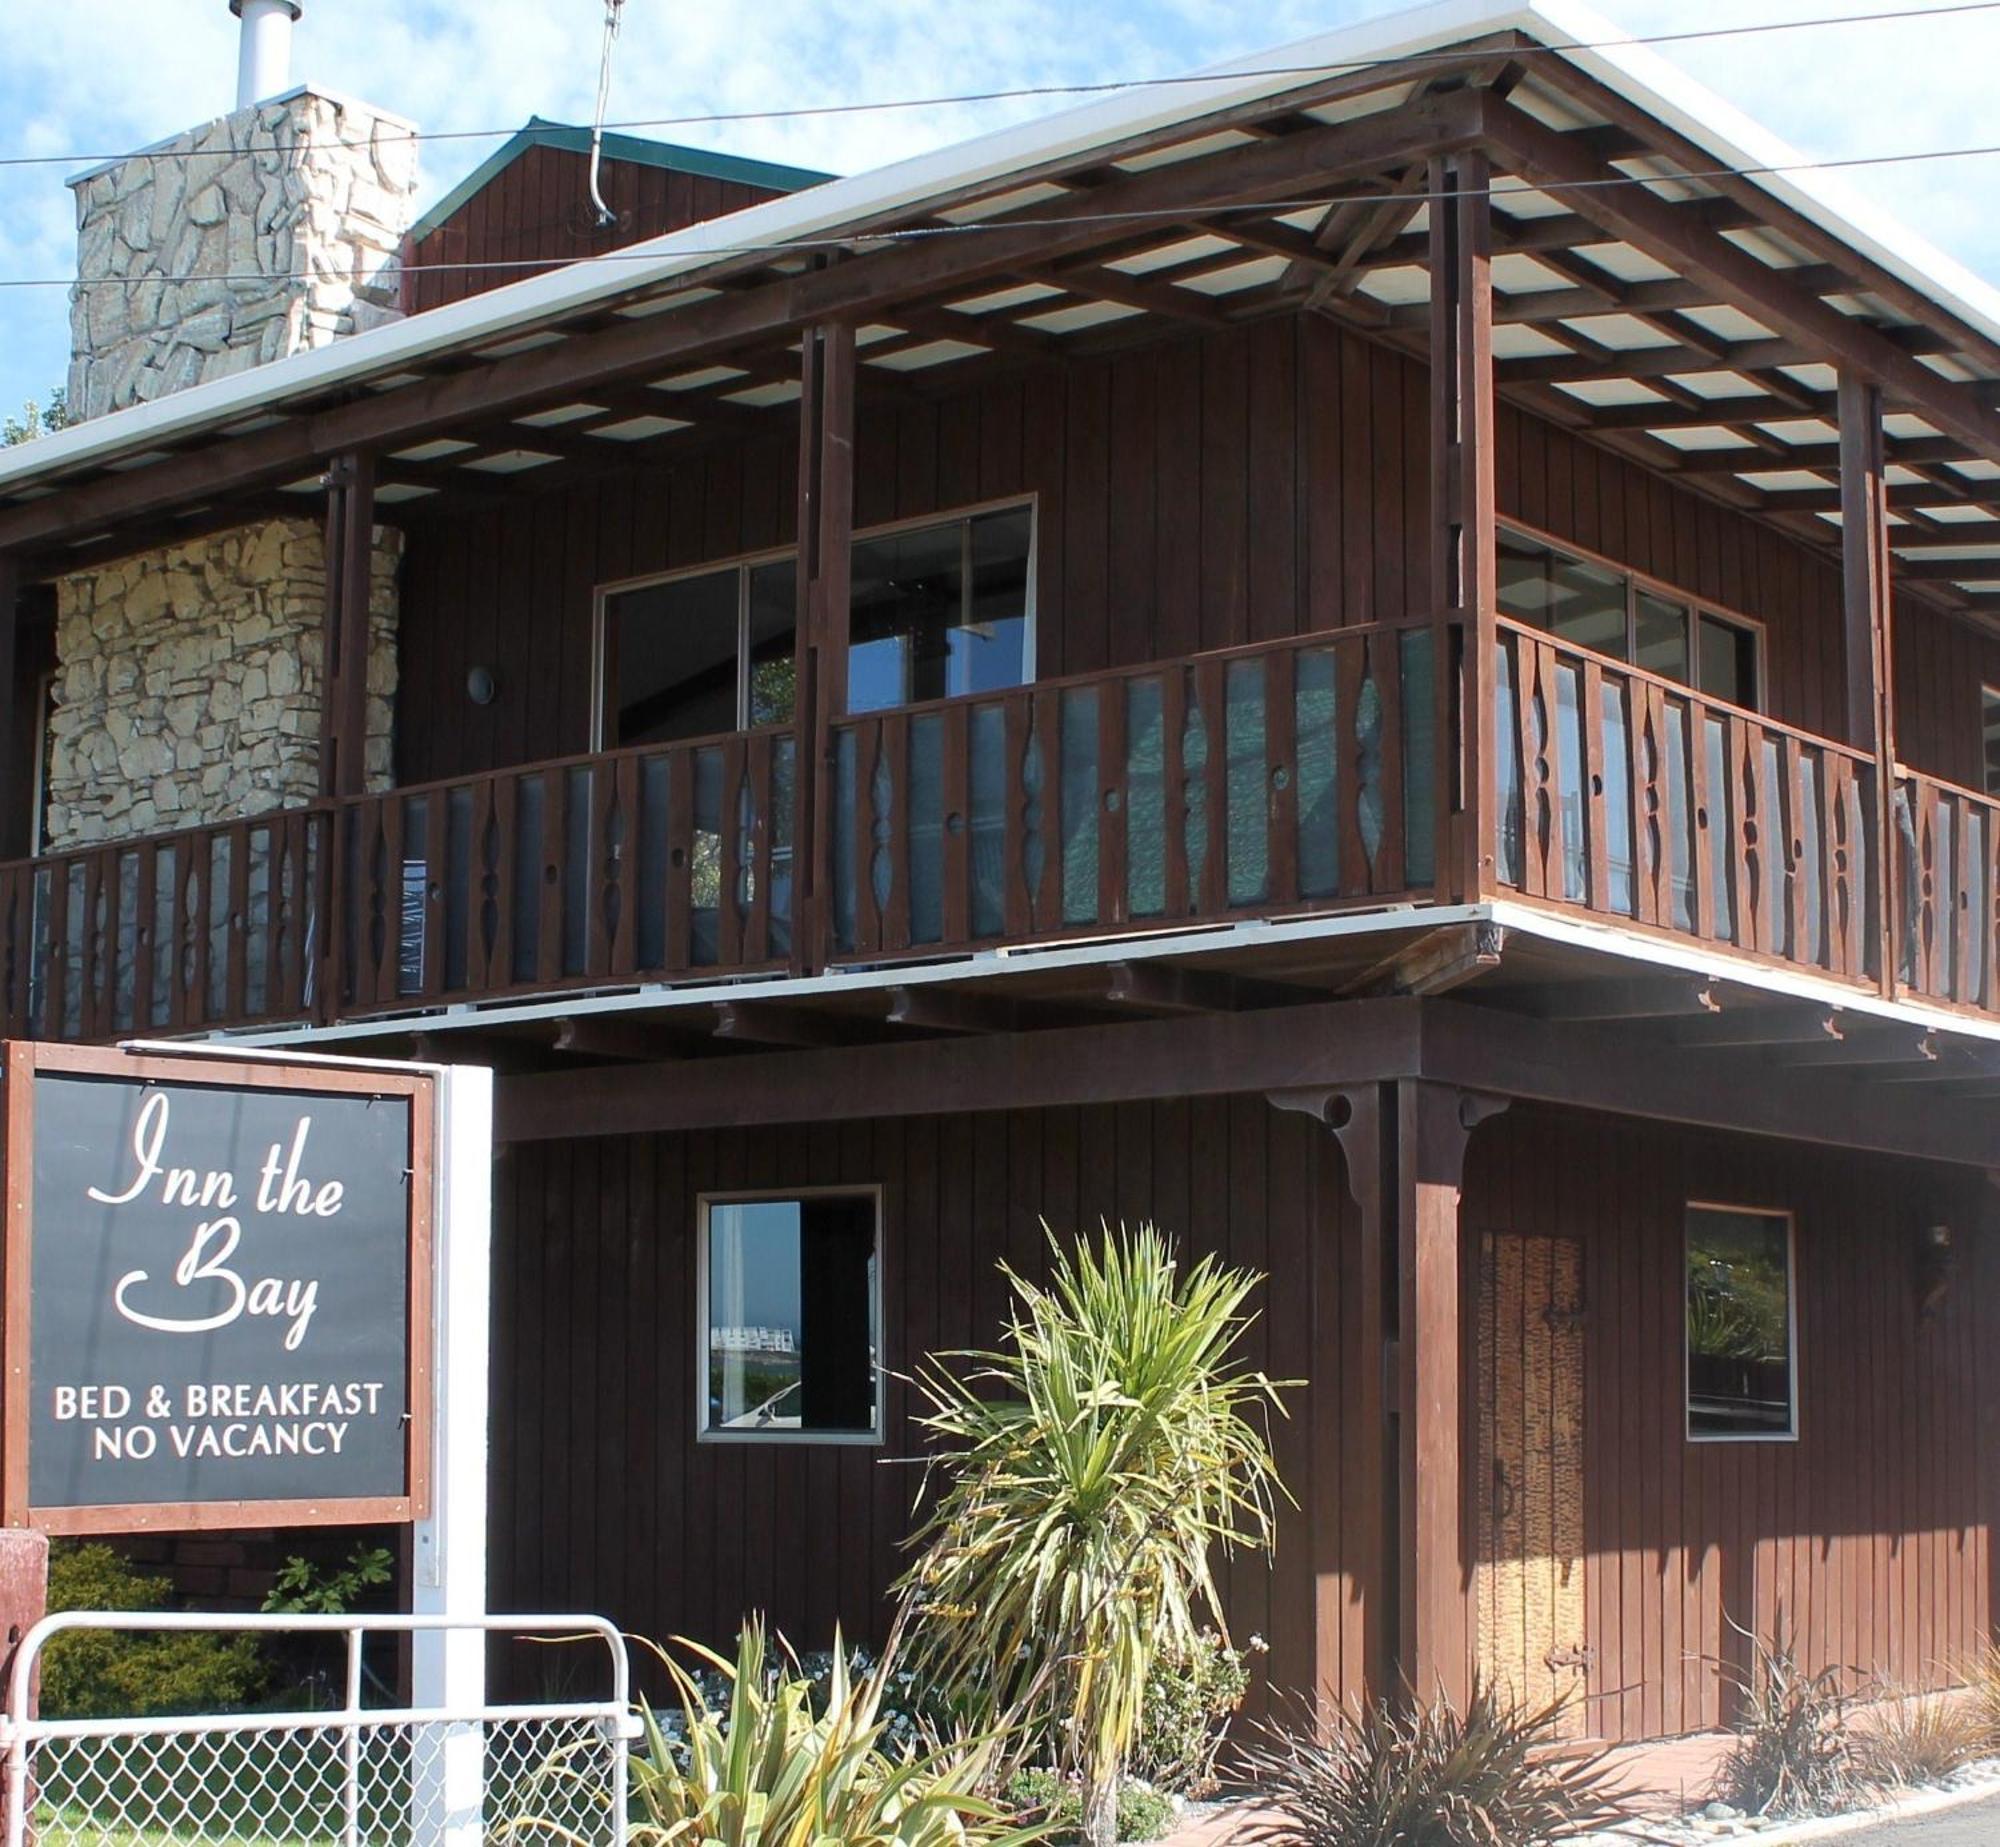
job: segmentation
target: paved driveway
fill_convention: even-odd
[[[2000,1847],[2000,1794],[1933,1815],[1889,1822],[1838,1836],[1838,1847]]]

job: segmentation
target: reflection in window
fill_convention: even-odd
[[[1756,630],[1685,599],[1641,585],[1628,573],[1578,557],[1554,543],[1503,528],[1498,541],[1498,606],[1503,614],[1575,646],[1587,648],[1695,688],[1707,696],[1750,709],[1759,707]]]
[[[795,583],[793,562],[787,558],[676,577],[606,594],[604,602],[605,747],[712,737],[753,725],[789,723],[792,708]]]
[[[847,709],[857,713],[1016,686],[1027,680],[1028,590],[1033,515],[1028,507],[1015,507],[934,525],[854,540],[851,556],[851,637]]]
[[[1785,1215],[1710,1207],[1690,1207],[1687,1216],[1686,1338],[1688,1435],[1695,1438],[1783,1438],[1795,1434],[1792,1323],[1791,1226]]]
[[[880,1433],[877,1200],[872,1192],[709,1202],[705,1208],[706,1299],[701,1334],[705,1364],[704,1435],[869,1437]]]

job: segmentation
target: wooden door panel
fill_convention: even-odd
[[[1573,1737],[1587,1730],[1582,1697],[1586,1653],[1583,1542],[1583,1255],[1574,1239],[1488,1234],[1482,1238],[1478,1330],[1477,1580],[1477,1661],[1483,1680],[1534,1706],[1567,1694],[1562,1730]]]

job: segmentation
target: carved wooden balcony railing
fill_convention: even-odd
[[[1263,913],[1295,914],[1428,893],[1434,856],[1432,638],[1428,630],[1371,626],[840,720],[834,728],[830,877],[832,957],[865,961],[1010,941],[1058,939]]]
[[[762,730],[705,740],[634,748],[395,791],[343,804],[335,819],[337,1011],[368,1015],[453,1001],[781,968],[791,953],[796,744],[789,731]]]
[[[69,1041],[170,1033],[305,1017],[313,1012],[328,901],[327,818],[321,811],[293,810],[0,866],[0,997],[7,1035]]]
[[[798,737],[780,728],[571,758],[0,866],[0,1004],[9,1035],[77,1039],[393,1015],[445,1004],[761,974],[1427,900],[1441,892],[1436,790],[1453,754],[1438,747],[1432,629],[1378,624],[836,720],[820,760],[817,906],[806,916]],[[1875,761],[1859,752],[1506,621],[1492,670],[1497,886],[1522,899],[1873,987],[1890,971],[1901,991],[1948,1005],[2000,1013],[2000,804],[1911,771],[1899,772],[1888,843],[1878,837]]]
[[[1906,990],[1936,1001],[1987,1011],[2000,1011],[2000,802],[1906,769],[1899,769],[1894,814],[1897,877],[1892,895],[1898,910],[1898,977]]]
[[[1542,631],[1502,621],[1497,683],[1499,880],[1526,896],[1801,966],[1857,983],[1879,976],[1882,947],[1876,880],[1875,763],[1866,754],[1699,694],[1680,684],[1552,639]]]

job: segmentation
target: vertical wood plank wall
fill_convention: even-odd
[[[777,195],[766,189],[614,158],[602,162],[602,192],[619,221],[609,228],[598,227],[589,195],[587,155],[553,145],[529,146],[440,225],[408,245],[403,283],[405,312],[416,313],[496,288],[538,271],[533,265],[576,261],[748,207]],[[497,266],[452,268],[451,264]]]
[[[1039,496],[1037,671],[1044,678],[1426,611],[1427,391],[1422,367],[1314,318],[1279,320],[1062,368],[1041,369],[928,403],[864,401],[857,426],[857,525],[866,527],[1030,492]],[[402,603],[399,777],[408,783],[569,754],[589,747],[593,587],[628,577],[709,563],[793,542],[795,454],[788,414],[776,413],[769,438],[695,454],[483,511],[412,519]],[[1769,710],[1779,719],[1838,737],[1844,708],[1838,569],[1801,545],[1539,420],[1504,407],[1498,422],[1497,489],[1502,512],[1764,622]],[[1898,643],[1903,756],[1917,767],[1976,787],[1981,771],[1979,680],[2000,684],[2000,644],[1905,604]],[[475,708],[463,691],[472,665],[495,670],[498,698]]]
[[[1234,1625],[1270,1638],[1274,1669],[1290,1684],[1311,1684],[1316,1620],[1327,1627],[1326,1658],[1359,1676],[1360,1607],[1340,1571],[1342,1510],[1366,1507],[1341,1487],[1341,1398],[1359,1335],[1341,1288],[1340,1243],[1357,1235],[1332,1136],[1304,1118],[1244,1097],[1212,1106],[1178,1102],[516,1147],[497,1169],[493,1578],[495,1608],[524,1608],[552,1595],[566,1607],[601,1609],[645,1635],[728,1636],[744,1609],[762,1607],[799,1647],[827,1645],[837,1621],[850,1637],[879,1632],[879,1595],[900,1567],[897,1547],[919,1479],[913,1448],[906,1389],[890,1385],[886,1448],[695,1444],[695,1198],[705,1190],[849,1181],[884,1185],[885,1364],[903,1371],[922,1353],[992,1343],[1006,1305],[999,1260],[1032,1277],[1046,1273],[1041,1217],[1062,1228],[1154,1216],[1198,1247],[1285,1278],[1262,1295],[1250,1353],[1276,1376],[1317,1379],[1272,1430],[1281,1469],[1300,1507],[1285,1512],[1276,1570],[1245,1560],[1225,1570]]]
[[[1285,1513],[1275,1571],[1241,1560],[1225,1574],[1234,1629],[1269,1637],[1274,1682],[1309,1686],[1317,1648],[1342,1693],[1358,1687],[1363,1587],[1342,1570],[1374,1497],[1342,1452],[1342,1411],[1363,1360],[1359,1303],[1346,1285],[1357,1230],[1332,1138],[1305,1119],[1243,1098],[513,1147],[496,1173],[494,1584],[496,1607],[599,1607],[638,1632],[723,1638],[745,1608],[764,1607],[801,1647],[874,1630],[917,1480],[909,1428],[903,1388],[890,1388],[887,1450],[694,1443],[694,1200],[703,1190],[862,1181],[884,1185],[887,1363],[992,1339],[1005,1303],[996,1260],[1040,1273],[1043,1215],[1060,1228],[1152,1216],[1190,1242],[1271,1274],[1251,1354],[1275,1374],[1313,1380],[1273,1434],[1298,1508]],[[1714,1659],[1734,1646],[1723,1612],[1763,1629],[1784,1617],[1814,1662],[1841,1660],[1911,1680],[1971,1649],[1994,1608],[1988,1528],[2000,1458],[1980,1452],[1975,1424],[1994,1396],[2000,1301],[1974,1235],[1975,1182],[1899,1163],[1528,1109],[1483,1128],[1472,1142],[1464,1218],[1470,1278],[1481,1234],[1572,1236],[1584,1243],[1586,1639],[1593,1648],[1591,1729],[1609,1737],[1667,1734],[1715,1723],[1723,1710]],[[1793,1445],[1687,1445],[1681,1427],[1681,1208],[1688,1197],[1794,1208],[1799,1216],[1802,1439]],[[1951,1223],[1962,1238],[1959,1273],[1934,1320],[1917,1321],[1912,1238],[1928,1222]]]
[[[1474,1138],[1467,1163],[1466,1231],[1572,1235],[1584,1242],[1586,1630],[1597,1657],[1589,1676],[1592,1730],[1614,1738],[1674,1734],[1721,1723],[1727,1689],[1717,1664],[1744,1665],[1744,1645],[1728,1619],[1764,1633],[1783,1623],[1813,1668],[1837,1662],[1912,1684],[1973,1653],[1990,1631],[1994,1591],[1990,1538],[2000,1460],[1979,1438],[1979,1409],[1994,1397],[1999,1315],[1979,1226],[1981,1178],[1884,1160],[1574,1114],[1524,1110]],[[1796,1213],[1799,1441],[1689,1444],[1683,1435],[1683,1206],[1689,1199]],[[1929,1223],[1951,1224],[1959,1242],[1956,1276],[1932,1320],[1917,1316],[1916,1233]]]

